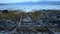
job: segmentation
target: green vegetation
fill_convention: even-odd
[[[9,13],[2,13],[3,10],[0,10],[0,19],[6,19],[6,20],[10,19],[10,20],[14,19],[18,20],[18,18],[26,16],[28,16],[34,20],[38,20],[44,18],[48,15],[50,15],[50,16],[54,13],[60,12],[60,10],[46,10],[46,12],[43,10],[36,10],[31,12],[27,12],[27,13],[22,10],[8,10]],[[47,11],[47,15],[46,13]]]

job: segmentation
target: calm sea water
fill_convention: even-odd
[[[43,9],[47,9],[45,10],[49,9],[53,9],[57,10],[60,9],[60,5],[21,5],[13,4],[11,5],[0,5],[0,10],[7,9],[20,9],[28,11],[34,10],[38,10],[41,9],[39,10]]]

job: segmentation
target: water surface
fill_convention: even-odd
[[[9,5],[0,5],[0,10],[9,9],[20,9],[28,11],[32,10],[36,10],[47,9],[45,10],[49,9],[53,9],[58,10],[60,9],[60,5],[26,5],[14,4],[9,4],[11,5],[7,4]]]

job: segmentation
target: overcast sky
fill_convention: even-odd
[[[43,1],[60,1],[60,0],[0,0],[0,3],[12,3],[23,2],[32,2],[30,1],[34,2]]]

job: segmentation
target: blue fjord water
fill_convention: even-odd
[[[50,9],[59,10],[60,9],[60,5],[25,5],[13,4],[12,5],[10,4],[6,5],[0,5],[0,10],[8,9],[9,10],[13,9],[13,10],[18,9],[22,10],[20,9],[27,11],[36,10],[47,9],[45,10]]]

